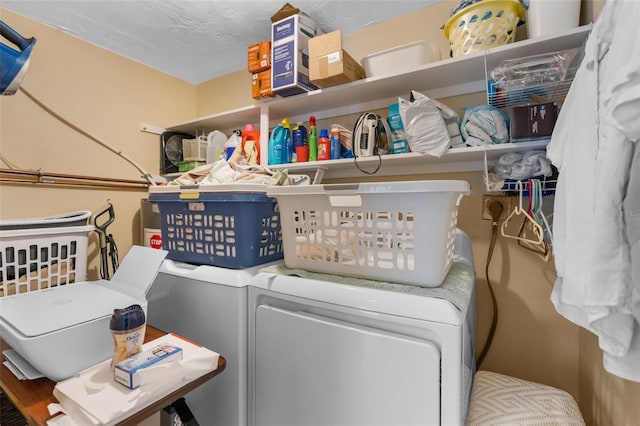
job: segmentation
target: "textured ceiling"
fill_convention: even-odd
[[[196,84],[246,68],[246,47],[252,44],[270,38],[270,17],[285,4],[283,0],[1,0],[0,6],[31,19],[40,22],[189,82]],[[370,25],[412,12],[436,3],[442,0],[292,0],[291,4],[311,16],[317,24],[327,32],[340,29],[347,34]],[[23,34],[27,38],[33,35]]]

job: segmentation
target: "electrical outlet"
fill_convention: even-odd
[[[510,203],[511,197],[503,195],[488,194],[484,194],[482,201],[482,219],[487,220],[494,220],[489,207],[493,202],[498,202],[502,204],[503,208],[498,221],[504,221],[508,216],[511,212],[511,207]]]

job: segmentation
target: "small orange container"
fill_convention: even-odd
[[[267,97],[273,97],[274,95],[271,89],[271,74],[270,69],[256,73],[252,74],[252,97],[255,99],[259,99]]]
[[[251,74],[270,69],[271,65],[271,40],[265,40],[248,47],[248,70]]]

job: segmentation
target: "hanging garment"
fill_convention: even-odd
[[[640,381],[640,282],[638,270],[640,251],[638,240],[640,216],[639,191],[638,183],[640,123],[640,31],[637,24],[640,20],[640,1],[608,0],[594,26],[585,46],[585,56],[566,99],[547,150],[547,156],[560,171],[554,205],[554,247],[557,278],[551,297],[558,312],[570,320],[596,334],[604,354],[604,366],[607,371],[629,380]],[[630,178],[633,171],[635,181]]]

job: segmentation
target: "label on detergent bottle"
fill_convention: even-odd
[[[247,165],[255,165],[260,163],[260,131],[255,129],[255,127],[251,124],[247,124],[243,130],[242,129],[241,144],[243,155]]]
[[[233,154],[234,150],[241,144],[240,130],[234,130],[224,146],[225,155],[227,160],[229,160]]]

